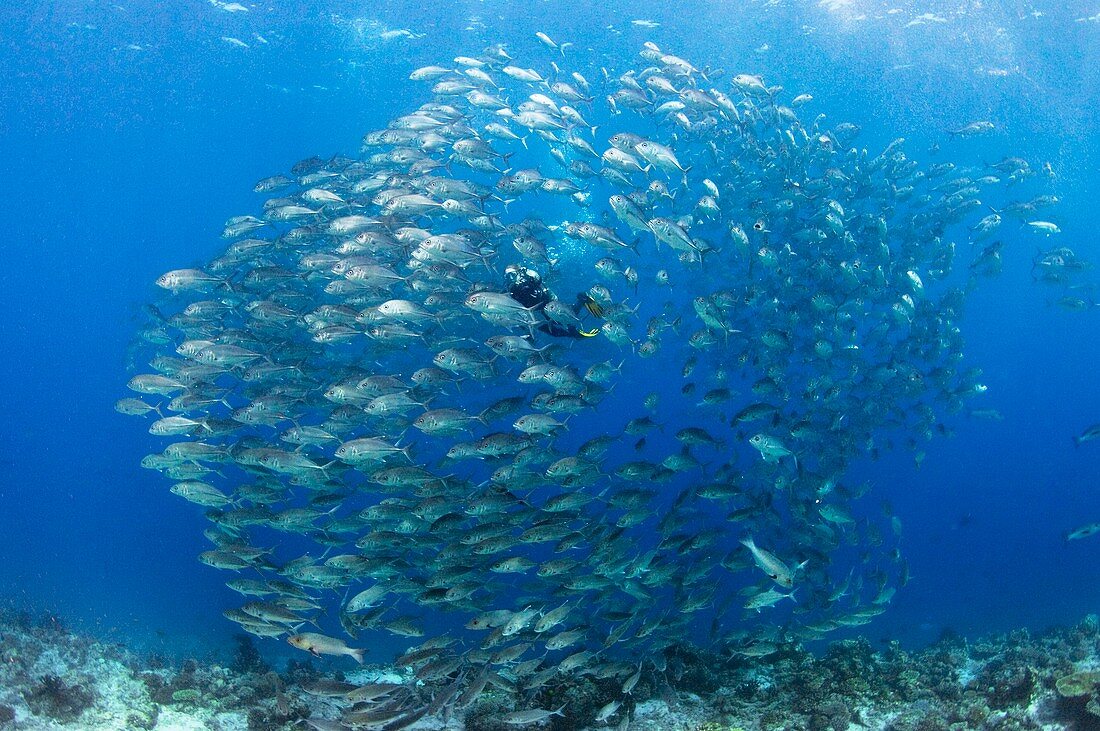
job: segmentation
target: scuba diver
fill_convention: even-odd
[[[511,263],[505,270],[504,278],[509,295],[526,308],[533,309],[541,314],[546,305],[557,298],[543,283],[540,275],[534,270]],[[599,329],[582,330],[572,325],[565,325],[549,319],[543,313],[544,321],[537,329],[556,337],[570,337],[574,338],[593,337],[599,333]],[[575,314],[579,314],[583,308],[595,317],[603,317],[603,308],[587,293],[580,292],[572,309]]]

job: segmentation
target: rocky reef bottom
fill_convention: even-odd
[[[1050,630],[1038,636],[1022,631],[972,640],[948,635],[920,652],[907,652],[892,644],[876,650],[864,640],[837,641],[817,653],[790,646],[762,659],[720,655],[689,647],[671,648],[659,662],[649,663],[630,695],[623,696],[620,685],[585,676],[570,676],[527,702],[546,708],[564,707],[564,714],[522,727],[560,731],[568,729],[627,728],[648,731],[732,731],[736,729],[951,731],[959,729],[1100,729],[1100,619],[1091,615],[1076,626]],[[281,669],[269,668],[248,637],[242,635],[226,664],[195,660],[172,664],[68,631],[54,618],[0,612],[0,729],[59,729],[84,731],[126,729],[211,730],[345,728],[336,721],[349,704],[333,700],[334,681],[352,684],[407,682],[414,693],[432,697],[432,688],[419,688],[406,670],[385,667],[343,668],[331,661],[293,660]],[[487,690],[461,712],[424,716],[406,728],[488,731],[516,728],[505,715],[516,708],[516,699],[499,690]],[[597,711],[616,700],[622,704],[608,720],[596,723]]]

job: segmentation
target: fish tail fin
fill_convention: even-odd
[[[362,648],[348,648],[349,652],[349,655],[353,657],[360,665],[364,664],[364,657],[368,649]]]
[[[489,272],[494,275],[499,277],[499,273],[493,264],[491,257],[495,255],[495,252],[490,252],[488,253],[479,253],[478,257]]]

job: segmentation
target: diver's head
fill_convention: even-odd
[[[541,277],[536,271],[516,264],[511,264],[506,267],[504,274],[504,278],[506,285],[510,290],[519,286],[525,287],[538,286],[541,282]]]

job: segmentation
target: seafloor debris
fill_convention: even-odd
[[[620,709],[630,718],[630,729],[646,731],[710,731],[800,729],[815,731],[869,728],[896,731],[952,731],[964,729],[1100,729],[1100,717],[1093,698],[1100,661],[1100,619],[1093,614],[1074,627],[1055,629],[1034,637],[1024,630],[972,640],[949,633],[922,651],[910,652],[891,642],[877,649],[864,639],[838,641],[815,653],[793,645],[766,659],[718,656],[685,645],[669,649],[661,661],[665,671],[644,675]],[[0,729],[50,729],[96,731],[111,729],[234,730],[304,729],[302,718],[336,717],[335,694],[401,681],[415,694],[424,688],[399,669],[370,666],[333,678],[326,661],[294,660],[279,671],[271,670],[244,639],[230,657],[170,663],[74,633],[52,620],[0,611]],[[578,677],[533,700],[542,707],[564,707],[563,714],[526,727],[558,731],[609,728],[593,720],[606,704],[619,696],[619,686],[591,677]],[[503,719],[517,706],[508,693],[488,689],[467,711],[444,722],[435,719],[412,728],[483,731],[517,728]]]

